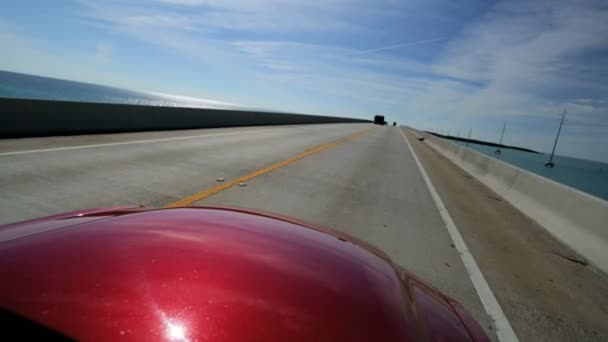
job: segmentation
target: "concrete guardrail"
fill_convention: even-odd
[[[210,128],[240,126],[303,124],[338,123],[371,122],[367,120],[339,117],[243,110],[229,110],[132,105],[19,99],[0,98],[0,138],[101,133],[202,128]]]
[[[584,257],[588,262],[608,274],[608,201],[593,196],[485,155],[476,151],[430,134],[425,134],[425,142],[430,146],[480,181],[502,197],[523,213],[541,225],[550,233]],[[421,132],[416,132],[416,136],[423,136]]]

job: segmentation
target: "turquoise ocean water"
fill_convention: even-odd
[[[608,201],[608,164],[599,162],[580,159],[557,155],[554,156],[553,162],[555,166],[551,168],[544,166],[549,159],[549,155],[541,153],[534,153],[505,148],[501,148],[501,154],[495,154],[496,147],[471,143],[467,144],[460,141],[452,141],[462,145],[466,145],[470,148],[497,159],[558,182],[590,194]]]

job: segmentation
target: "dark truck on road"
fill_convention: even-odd
[[[382,125],[386,125],[387,123],[384,118],[384,116],[380,115],[375,115],[374,118],[374,124]]]

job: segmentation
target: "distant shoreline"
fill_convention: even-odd
[[[472,143],[489,146],[496,147],[512,149],[536,154],[540,154],[542,153],[531,149],[521,147],[505,145],[501,144],[473,139],[470,139],[439,134],[434,132],[425,131],[426,133],[431,134],[435,136],[447,139],[459,141],[464,142]]]

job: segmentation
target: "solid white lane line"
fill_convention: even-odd
[[[278,131],[290,128],[273,128],[271,129],[252,130],[233,132],[212,133],[196,135],[166,138],[139,140],[128,141],[109,143],[95,144],[87,145],[71,146],[54,148],[40,149],[5,152],[1,152],[0,156],[5,156],[25,154],[59,151],[82,149],[102,147],[125,145],[134,144],[139,144],[160,142],[182,140],[207,137],[211,137],[240,134],[248,134],[259,133],[269,131]]]
[[[495,332],[498,338],[502,342],[515,342],[519,341],[508,320],[473,257],[450,215],[434,187],[429,177],[414,151],[402,129],[400,127],[400,132],[404,139],[423,177],[429,191],[433,198],[450,236],[454,243],[455,247],[458,251],[465,267],[481,301],[487,313],[494,322]]]

